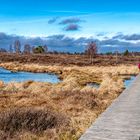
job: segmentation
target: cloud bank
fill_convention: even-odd
[[[59,17],[56,17],[52,18],[48,20],[48,24],[52,24],[56,22],[58,18]]]
[[[63,30],[64,28],[64,31],[77,31],[82,27],[78,24],[81,24],[79,23],[84,21],[79,18],[73,17],[72,18],[68,18],[64,19],[58,23],[60,24],[58,25],[63,25],[64,26]]]
[[[15,40],[20,40],[21,43],[23,48],[24,43],[25,44],[29,44],[33,46],[44,45],[46,44],[48,47],[50,51],[55,51],[53,50],[64,52],[73,52],[71,53],[78,52],[82,52],[85,50],[87,43],[91,42],[92,41],[96,41],[99,46],[99,52],[103,52],[118,51],[122,52],[126,50],[127,49],[131,51],[140,51],[140,36],[139,34],[127,35],[122,35],[124,34],[113,36],[113,37],[109,39],[106,37],[102,40],[97,37],[96,38],[92,37],[88,38],[85,37],[77,38],[68,37],[64,35],[58,35],[48,36],[43,38],[39,37],[33,37],[35,38],[21,36],[15,35],[8,35],[4,33],[0,33],[0,48],[4,48],[8,50],[10,45],[14,43]],[[135,40],[138,41],[133,43],[132,40],[135,41]]]
[[[122,39],[131,41],[135,41],[140,40],[140,34],[139,34],[125,35],[121,34],[113,37],[115,39]]]
[[[83,21],[79,18],[66,18],[68,19],[64,19],[60,22],[59,23],[60,25],[64,25],[69,24],[82,22]]]
[[[66,31],[78,31],[80,28],[80,26],[76,24],[71,24],[67,25],[64,29]]]

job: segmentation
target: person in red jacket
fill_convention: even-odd
[[[140,69],[140,62],[138,65],[139,71]]]

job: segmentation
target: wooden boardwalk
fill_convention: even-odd
[[[140,140],[140,75],[138,75],[135,80],[130,87],[123,92],[112,104],[105,112],[101,114],[101,115],[86,132],[80,139],[81,140]]]

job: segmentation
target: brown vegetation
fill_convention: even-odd
[[[81,135],[91,124],[111,103],[124,89],[124,85],[123,81],[131,75],[137,75],[139,72],[136,65],[122,65],[110,66],[112,65],[104,66],[79,66],[73,65],[69,66],[57,65],[57,61],[54,65],[49,65],[48,61],[41,64],[33,63],[30,62],[30,66],[28,63],[19,63],[20,58],[18,61],[14,62],[0,63],[0,67],[1,66],[10,70],[15,71],[45,72],[52,72],[57,74],[62,80],[61,82],[56,84],[36,82],[32,81],[28,81],[19,83],[12,82],[7,84],[0,82],[0,137],[4,139],[20,139],[25,140],[36,139],[47,140],[45,139],[66,140],[74,140],[78,139]],[[99,89],[93,88],[86,86],[87,83],[91,83],[94,82],[100,84]],[[85,65],[84,60],[80,61]],[[59,60],[62,59],[60,55]],[[57,57],[55,56],[49,56],[52,57]],[[8,59],[13,59],[12,57]],[[64,60],[62,63],[64,64]]]
[[[139,62],[140,58],[140,55],[135,55],[137,56],[131,55],[126,56],[122,55],[118,55],[117,60],[117,64],[116,61],[116,56],[114,55],[97,55],[96,58],[93,59],[91,63],[90,59],[88,55],[80,55],[58,54],[20,54],[0,53],[0,62],[13,62],[28,63],[32,63],[50,65],[64,65],[62,66],[70,65],[87,66],[91,66],[91,64],[97,66],[104,66],[122,64],[131,64],[135,65]]]

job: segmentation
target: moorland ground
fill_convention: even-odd
[[[30,55],[12,54],[2,53],[0,56],[0,66],[10,70],[14,72],[18,71],[41,72],[47,72],[56,73],[62,81],[56,84],[36,82],[34,81],[28,81],[19,83],[13,82],[6,84],[2,81],[0,83],[0,139],[20,139],[24,140],[39,139],[44,140],[48,139],[63,140],[73,140],[78,139],[97,117],[111,104],[113,100],[119,96],[124,89],[124,80],[128,78],[132,75],[136,75],[140,72],[137,67],[140,57],[139,55],[135,56],[123,56],[121,55],[117,57],[117,59],[115,55],[106,56],[108,55],[100,55],[93,59],[93,63],[91,64],[89,57],[85,55],[52,54],[42,55]],[[87,83],[97,83],[101,85],[98,89],[91,87],[87,86]]]
[[[98,66],[104,66],[120,64],[133,64],[133,65],[137,64],[140,60],[140,55],[139,53],[127,55],[125,57],[123,54],[119,54],[116,58],[116,55],[97,55],[97,57],[93,59],[93,65],[91,62],[88,55],[82,54],[84,55],[76,54],[31,54],[25,55],[27,54],[4,53],[0,53],[0,62],[12,62],[29,63],[36,63],[48,65],[62,65],[66,66],[68,65],[87,66],[95,65]]]

